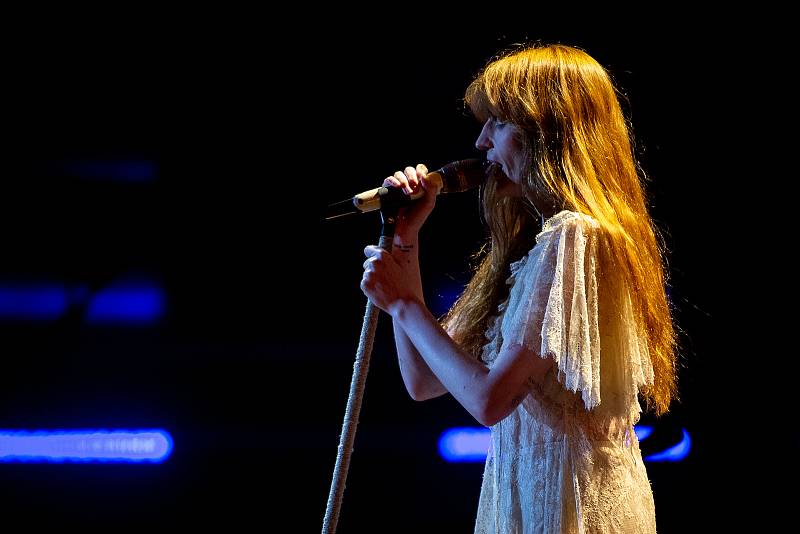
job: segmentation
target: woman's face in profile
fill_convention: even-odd
[[[487,160],[494,163],[498,172],[493,173],[497,183],[496,193],[500,196],[514,196],[518,197],[523,195],[520,184],[523,174],[523,148],[520,142],[520,129],[512,123],[502,121],[490,115],[483,126],[480,134],[475,143],[477,149],[487,152]]]

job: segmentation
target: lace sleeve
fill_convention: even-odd
[[[547,222],[524,266],[516,275],[501,329],[504,344],[520,344],[545,357],[553,358],[558,367],[558,381],[571,392],[579,392],[586,408],[590,410],[600,403],[600,345],[598,311],[597,264],[598,228],[593,219],[573,212],[563,212]]]

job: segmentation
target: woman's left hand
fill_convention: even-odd
[[[397,311],[399,305],[405,301],[414,300],[420,300],[420,296],[416,295],[412,288],[417,286],[418,273],[410,272],[411,268],[405,268],[395,259],[391,253],[379,247],[370,245],[366,247],[364,251],[367,258],[363,265],[364,272],[360,286],[365,295],[377,306],[391,315]]]

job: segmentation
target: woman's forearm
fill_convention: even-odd
[[[418,356],[441,385],[449,392],[482,424],[489,419],[491,395],[493,391],[488,368],[482,363],[468,355],[452,340],[421,301],[398,301],[395,308],[390,311],[397,329],[407,333],[410,345],[414,346]]]
[[[365,252],[369,258],[365,263],[365,273],[361,283],[362,289],[374,304],[391,315],[395,329],[400,366],[406,386],[413,398],[422,399],[437,395],[445,389],[481,424],[492,426],[505,417],[530,393],[528,382],[531,378],[538,379],[552,364],[553,360],[539,357],[535,351],[523,345],[513,344],[502,348],[491,368],[465,351],[455,342],[425,305],[415,245],[407,242],[396,243],[390,255],[376,247],[366,247]]]
[[[411,341],[397,321],[393,321],[393,326],[399,366],[404,383],[410,395],[414,400],[421,401],[426,400],[443,395],[447,390],[430,369]]]
[[[447,391],[425,362],[406,333],[397,321],[393,321],[393,326],[399,366],[404,383],[411,397],[415,400],[421,401],[440,396]],[[415,272],[419,273],[418,246],[418,240],[415,236],[411,238],[404,238],[396,236],[393,243],[393,256],[399,262],[403,262],[409,265]],[[416,279],[414,290],[420,300],[424,300],[421,278]]]

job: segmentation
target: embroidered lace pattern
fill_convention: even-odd
[[[553,367],[540,382],[529,381],[530,394],[512,413],[492,427],[491,449],[486,462],[475,528],[475,533],[655,533],[654,500],[633,428],[641,411],[637,396],[639,386],[652,383],[653,375],[645,341],[637,335],[629,297],[610,294],[597,275],[599,225],[590,217],[564,210],[546,221],[533,249],[511,267],[509,295],[490,324],[481,358],[490,368],[503,347],[517,344],[553,361]]]

